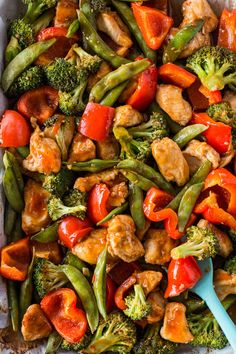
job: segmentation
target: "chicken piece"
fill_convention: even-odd
[[[228,91],[228,90],[224,93],[223,100],[224,101],[225,101],[229,103],[233,111],[236,112],[236,93],[232,91]]]
[[[209,33],[207,33],[203,34],[202,32],[198,32],[194,37],[187,45],[181,53],[179,57],[180,58],[186,58],[193,54],[194,53],[199,49],[204,46],[212,45],[211,44],[211,38]]]
[[[231,240],[227,234],[223,231],[217,228],[217,227],[206,220],[205,219],[201,219],[198,223],[197,226],[200,228],[204,229],[208,229],[213,232],[217,239],[219,243],[219,253],[222,257],[226,258],[230,255],[233,250],[233,245]]]
[[[125,24],[122,21],[116,12],[108,11],[106,12],[102,12],[98,15],[97,19],[97,23],[98,29],[102,32],[106,33],[115,43],[122,47],[126,48],[130,48],[133,44],[133,43],[130,37],[129,31]]]
[[[103,61],[100,66],[98,71],[94,74],[90,75],[88,80],[87,89],[90,92],[93,86],[105,76],[110,72],[112,71],[111,65],[110,67],[105,61]]]
[[[31,241],[31,246],[33,250],[34,247],[35,253],[35,257],[39,258],[43,258],[47,259],[53,263],[56,264],[60,264],[62,260],[62,255],[61,250],[57,241],[53,242],[49,242],[45,243],[35,241]]]
[[[92,159],[96,157],[96,147],[93,141],[87,137],[79,133],[77,133],[74,138],[72,144],[69,154],[69,156],[68,163],[79,162],[87,161]]]
[[[54,25],[57,27],[66,27],[68,28],[73,21],[77,18],[77,14],[76,11],[78,8],[78,4],[77,0],[60,0],[57,5],[56,12],[55,20],[54,21]]]
[[[168,236],[167,232],[165,230],[157,229],[150,228],[147,233],[144,243],[145,255],[145,259],[146,263],[153,264],[163,265],[171,260],[171,250],[177,246],[178,245],[178,241],[174,240]]]
[[[25,205],[24,209],[22,213],[22,228],[24,232],[28,235],[34,234],[38,232],[43,228],[47,227],[50,223],[51,220],[48,213],[47,203],[50,196],[50,193],[43,188],[39,183],[33,180],[29,179],[26,184],[24,190],[24,197]]]
[[[175,302],[171,302],[166,305],[164,320],[163,325],[161,329],[160,334],[164,339],[169,340],[176,343],[187,343],[191,342],[194,338],[191,333],[189,329],[188,324],[185,313],[186,313],[186,307],[181,303]]]
[[[99,228],[101,229],[96,229],[92,231],[91,232],[88,236],[82,239],[77,245],[73,247],[72,252],[72,253],[76,255],[82,260],[90,264],[96,264],[99,255],[103,250],[106,245],[107,233],[107,229],[105,228]]]
[[[107,240],[108,247],[108,251],[112,256],[116,256],[128,263],[132,262],[136,260],[144,255],[144,249],[141,243],[135,234],[135,225],[133,220],[130,216],[126,215],[118,215],[113,218],[109,221]]]
[[[156,100],[162,109],[170,116],[172,120],[183,126],[187,125],[187,123],[191,120],[192,116],[192,110],[191,106],[182,96],[182,89],[176,86],[172,85],[159,85],[157,89]]]
[[[162,273],[157,271],[149,270],[148,270],[136,274],[137,283],[139,283],[142,287],[146,296],[157,288],[161,281],[163,277]]]
[[[213,169],[215,169],[219,166],[220,160],[220,154],[211,146],[205,142],[201,142],[197,140],[193,139],[188,144],[186,148],[183,152],[183,154],[189,165],[190,171],[192,173],[196,172],[196,171],[200,166],[205,159],[208,159],[212,164]]]
[[[99,173],[94,173],[89,175],[85,177],[80,177],[75,181],[74,188],[76,188],[83,192],[87,192],[91,190],[94,185],[98,183],[106,183],[116,180],[114,179],[118,176],[119,172],[118,170],[110,169]]]
[[[166,302],[163,296],[164,295],[161,295],[159,291],[154,291],[149,294],[146,301],[150,303],[152,308],[151,312],[147,317],[147,323],[152,324],[157,322],[163,319],[165,312],[165,308]]]
[[[159,168],[161,173],[167,181],[174,181],[180,186],[184,185],[189,179],[189,167],[178,145],[171,139],[166,137],[161,140],[154,140],[151,146],[152,148],[152,154]]]
[[[221,301],[225,299],[228,295],[236,295],[236,275],[234,274],[230,274],[227,272],[221,269],[217,269],[214,273],[214,288],[220,300]]]
[[[235,151],[231,143],[229,150],[226,153],[221,156],[219,167],[221,168],[227,166],[233,159],[235,155]]]
[[[23,337],[25,341],[35,341],[33,340],[41,339],[47,337],[51,334],[52,330],[52,326],[51,325],[44,314],[39,304],[32,304],[34,305],[29,306],[26,312],[23,317],[21,330]]]
[[[123,105],[125,106],[120,106],[116,108],[116,111],[114,119],[114,126],[122,126],[127,128],[128,127],[135,126],[142,123],[143,122],[143,118],[142,114],[133,108],[129,105]]]
[[[61,152],[57,144],[53,139],[44,137],[44,136],[40,129],[37,127],[33,134],[31,135],[30,144],[30,153],[28,157],[23,161],[23,167],[28,170],[33,172],[37,172],[45,174],[56,173],[61,169]]]
[[[120,206],[125,203],[127,196],[128,198],[128,192],[129,194],[128,188],[125,182],[120,182],[122,183],[116,184],[110,188],[110,194],[107,201],[107,208],[109,209],[113,209],[111,208],[116,207]]]
[[[116,159],[119,153],[119,145],[117,141],[113,135],[110,135],[109,137],[102,141],[100,141],[96,142],[97,153],[97,157],[104,160],[111,160]]]

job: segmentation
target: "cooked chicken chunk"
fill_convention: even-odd
[[[116,180],[114,179],[118,176],[119,172],[118,170],[107,170],[100,173],[97,173],[91,174],[85,177],[79,177],[75,182],[74,188],[76,188],[83,192],[87,192],[90,191],[93,186],[98,183],[106,183]]]
[[[229,102],[233,111],[236,112],[236,93],[232,91],[226,91],[223,97],[223,101]]]
[[[87,161],[92,159],[96,157],[96,147],[93,141],[85,136],[79,133],[77,133],[74,138],[72,144],[69,154],[69,156],[68,163],[79,162]]]
[[[113,256],[116,256],[126,262],[132,262],[136,260],[144,255],[144,249],[141,243],[135,234],[135,225],[133,220],[130,216],[126,215],[118,215],[113,218],[109,221],[107,240],[109,253]]]
[[[29,306],[26,312],[23,317],[21,330],[23,337],[25,341],[35,341],[33,340],[41,339],[47,337],[51,334],[52,330],[52,326],[51,325],[44,314],[39,304],[32,304],[34,305]]]
[[[31,235],[36,233],[46,226],[48,226],[51,220],[48,213],[47,204],[50,194],[38,183],[30,179],[26,183],[24,190],[24,197],[25,205],[24,209],[22,213],[22,229],[27,235]]]
[[[229,149],[226,153],[221,156],[219,167],[221,167],[219,168],[227,166],[233,159],[235,155],[235,151],[232,145],[232,143]]]
[[[171,260],[171,256],[170,254],[172,249],[176,247],[178,245],[178,241],[174,240],[170,238],[165,230],[157,229],[150,228],[147,233],[145,239],[144,243],[145,255],[145,259],[146,263],[154,264],[163,265]]]
[[[43,258],[47,259],[53,263],[56,264],[60,264],[62,260],[62,256],[61,249],[57,241],[53,242],[49,242],[45,243],[35,241],[31,241],[31,247],[34,248],[35,252],[35,257],[39,258]]]
[[[126,199],[128,196],[128,188],[125,182],[120,182],[122,183],[116,184],[110,188],[110,194],[108,199],[107,204],[108,209],[115,207],[121,206],[126,200]]]
[[[200,228],[204,229],[208,229],[214,233],[219,243],[219,254],[223,257],[227,258],[231,253],[233,250],[233,245],[231,240],[227,234],[223,231],[217,228],[217,227],[206,220],[205,219],[201,219],[198,223],[197,226]]]
[[[180,186],[184,185],[188,181],[189,177],[189,168],[187,163],[178,145],[171,139],[166,137],[161,140],[154,140],[152,144],[152,154],[159,168],[161,173],[167,181],[174,181]]]
[[[107,229],[105,228],[101,228],[99,229],[93,230],[90,234],[81,241],[74,247],[73,246],[72,252],[76,255],[82,260],[90,264],[96,264],[99,255],[103,250],[106,244],[107,233]]]
[[[55,18],[54,23],[56,27],[69,27],[72,22],[77,18],[77,14],[76,11],[78,8],[78,2],[75,0],[60,0],[58,3],[56,10],[56,14]]]
[[[87,90],[90,92],[93,86],[101,79],[110,72],[112,71],[112,69],[106,62],[102,62],[99,69],[96,73],[89,76],[87,87]]]
[[[202,34],[204,33],[200,32],[194,36],[194,37],[188,44],[185,48],[181,53],[179,57],[180,58],[186,58],[197,51],[199,49],[204,46],[211,45],[211,38],[209,33]]]
[[[152,292],[148,295],[147,300],[151,305],[152,309],[150,314],[147,317],[147,322],[150,324],[155,323],[163,319],[165,311],[165,308],[166,302],[164,298],[160,293],[159,291],[156,291]]]
[[[155,271],[151,270],[147,270],[136,274],[136,277],[137,281],[142,287],[146,296],[157,288],[161,281],[163,277],[162,273],[160,272]]]
[[[176,343],[188,343],[192,341],[194,337],[192,335],[189,329],[188,324],[185,313],[186,313],[186,307],[181,303],[173,302],[166,305],[163,327],[161,329],[160,334],[164,339],[169,340]]]
[[[221,269],[217,269],[214,273],[214,288],[217,294],[217,295],[221,301],[225,299],[228,295],[236,295],[236,275],[234,274],[230,274],[227,272]]]
[[[156,100],[160,106],[171,118],[173,120],[179,124],[185,126],[191,120],[192,116],[192,110],[191,106],[182,96],[182,89],[176,86],[172,85],[159,85],[157,89]]]
[[[30,144],[30,154],[23,162],[23,167],[30,171],[42,173],[46,174],[55,173],[59,172],[61,165],[61,152],[57,144],[53,139],[44,137],[44,136],[40,129],[37,127],[33,134],[31,135]]]
[[[119,126],[128,127],[135,126],[143,122],[143,118],[142,114],[133,108],[129,105],[125,105],[116,108],[116,111],[114,119],[114,126]]]
[[[102,141],[96,142],[97,153],[97,157],[104,160],[111,160],[116,159],[119,153],[119,145],[117,141],[112,134],[109,137]]]

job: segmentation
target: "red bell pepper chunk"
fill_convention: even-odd
[[[205,111],[209,106],[209,102],[207,98],[199,91],[199,89],[201,85],[201,81],[198,79],[188,88],[187,89],[187,94],[190,102],[192,106],[194,111]]]
[[[202,124],[208,126],[208,129],[204,132],[202,133],[205,137],[209,145],[210,145],[217,151],[221,154],[226,153],[229,149],[231,142],[231,127],[220,122],[216,122],[212,119],[209,117],[207,113],[194,113],[192,118],[191,123],[198,124]]]
[[[175,85],[184,89],[188,88],[196,81],[197,77],[193,74],[184,69],[179,66],[172,63],[168,63],[163,65],[159,68],[159,76],[161,80],[165,83],[171,84]]]
[[[75,293],[72,289],[66,288],[61,288],[47,294],[42,300],[40,304],[42,309],[46,315],[50,320],[54,326],[56,330],[64,339],[70,343],[75,343],[79,342],[86,332],[88,326],[86,316],[83,310],[76,307],[77,297]]]
[[[116,291],[115,296],[115,303],[117,307],[121,310],[125,310],[126,308],[124,297],[127,291],[130,290],[137,281],[135,274],[133,274],[122,283]]]
[[[27,278],[28,268],[30,261],[30,249],[29,238],[23,238],[2,248],[1,253],[1,259],[0,274],[5,278],[17,281],[23,281]]]
[[[193,288],[200,279],[202,275],[202,273],[194,257],[190,256],[189,257],[176,259],[176,260],[172,259],[169,265],[168,270],[168,283],[167,288],[164,295],[165,298],[177,296],[186,290]]]
[[[108,212],[106,208],[106,204],[110,194],[110,190],[109,189],[106,185],[101,183],[102,184],[97,184],[93,187],[89,193],[88,200],[88,215],[89,217],[95,224],[100,221],[106,216],[107,216]],[[103,226],[107,226],[107,223],[100,225]]]
[[[208,99],[209,103],[209,105],[216,104],[222,102],[222,96],[221,91],[217,90],[213,91],[211,91],[207,88],[205,86],[201,85],[199,88],[199,91]]]
[[[115,110],[114,108],[90,102],[86,107],[77,130],[82,134],[96,141],[103,141],[108,137],[110,130],[111,125],[115,114]]]
[[[37,37],[37,41],[49,40],[50,39],[58,37],[66,37],[67,35],[67,31],[68,31],[66,27],[49,27],[44,29],[43,29],[38,33]],[[75,34],[73,37],[73,38],[78,39],[78,36]]]
[[[138,78],[137,88],[136,89],[133,93],[128,99],[126,103],[130,105],[135,109],[141,112],[148,108],[148,107],[152,102],[155,98],[157,89],[157,82],[158,72],[157,68],[155,64],[152,64],[151,66],[140,74]],[[135,60],[141,60],[144,59],[140,57]]]
[[[170,30],[174,23],[173,19],[157,9],[145,6],[141,6],[135,3],[132,3],[132,8],[135,19],[146,43],[151,49],[156,50],[160,48]]]
[[[224,9],[221,15],[220,22],[218,40],[218,46],[224,47],[236,52],[236,8],[231,11]]]
[[[106,280],[106,308],[108,315],[114,308],[115,304],[115,300],[116,286],[115,284],[109,275],[107,275]]]

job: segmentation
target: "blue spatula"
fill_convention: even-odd
[[[224,308],[221,303],[217,296],[213,286],[213,266],[211,258],[206,259],[206,260],[198,262],[199,265],[202,271],[203,276],[200,280],[191,291],[195,293],[203,299],[219,324],[222,330],[227,338],[235,353],[236,353],[236,326],[233,322]]]

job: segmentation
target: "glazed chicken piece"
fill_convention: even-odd
[[[107,63],[103,61],[100,66],[98,71],[94,74],[90,75],[88,80],[87,89],[90,92],[93,86],[99,81],[106,75],[113,70],[112,69]]]
[[[160,334],[164,339],[169,340],[176,343],[187,343],[191,342],[194,338],[191,333],[189,329],[188,324],[185,313],[186,313],[186,307],[181,303],[175,302],[171,302],[166,305],[164,320],[163,325],[161,329]]]
[[[22,229],[27,235],[31,235],[36,233],[46,226],[48,226],[51,220],[48,213],[47,204],[50,195],[48,191],[47,191],[37,182],[33,180],[29,179],[26,184],[24,190],[24,197],[25,205],[24,209],[22,213]]]
[[[96,229],[92,231],[91,232],[88,236],[82,239],[77,245],[73,247],[72,252],[72,253],[76,255],[82,260],[90,264],[96,264],[99,255],[103,250],[106,244],[107,234],[107,229],[105,228],[99,228],[101,229]]]
[[[29,306],[26,312],[23,317],[21,330],[23,337],[25,341],[35,341],[33,340],[41,339],[47,337],[51,334],[52,330],[52,326],[51,325],[44,314],[39,304],[32,304],[34,305]]]
[[[155,323],[163,319],[165,312],[166,301],[165,300],[162,294],[158,291],[154,291],[149,294],[147,298],[147,303],[148,301],[151,305],[152,309],[150,314],[146,318],[148,323],[151,324]]]
[[[161,173],[167,181],[171,181],[175,182],[180,186],[184,185],[189,179],[189,167],[178,145],[171,139],[166,137],[160,140],[154,140],[151,146],[152,148],[152,154],[159,168]]]
[[[146,263],[153,264],[163,265],[171,260],[171,250],[177,246],[178,245],[178,241],[174,240],[168,236],[167,232],[165,230],[157,229],[150,228],[147,233],[145,239],[144,243],[145,255],[145,259]]]
[[[116,111],[114,119],[114,124],[115,128],[117,126],[130,127],[135,126],[142,123],[143,122],[143,118],[142,114],[133,108],[129,105],[123,105],[125,106],[120,106],[116,108]]]
[[[96,142],[97,153],[97,157],[103,160],[111,160],[116,159],[119,153],[119,145],[117,141],[113,135],[110,135],[109,137],[102,141]]]
[[[72,144],[69,154],[69,156],[68,163],[79,162],[87,161],[95,158],[96,156],[96,147],[93,141],[87,137],[79,133],[77,133],[74,138]]]
[[[94,185],[98,183],[107,183],[111,182],[115,180],[119,173],[119,171],[118,170],[108,169],[108,170],[98,173],[89,174],[88,176],[84,177],[79,177],[75,182],[74,188],[76,188],[83,192],[87,192],[91,190]]]
[[[182,89],[176,86],[172,85],[159,85],[157,90],[156,99],[157,102],[164,111],[170,116],[172,120],[183,126],[187,125],[187,123],[191,120],[192,116],[192,110],[191,106],[182,96]]]
[[[179,57],[180,58],[186,58],[190,56],[190,55],[194,53],[199,49],[204,46],[208,46],[211,45],[211,38],[209,33],[203,34],[202,32],[198,32],[185,48],[181,53]]]
[[[148,270],[136,274],[137,283],[141,285],[144,291],[146,297],[150,292],[151,292],[155,290],[159,285],[163,277],[162,273],[157,271],[149,270]]]
[[[225,299],[228,295],[236,295],[236,275],[234,274],[230,274],[227,272],[221,269],[217,269],[214,273],[214,288],[220,300],[221,301]]]
[[[125,182],[121,182],[121,183],[116,184],[110,188],[110,194],[107,201],[107,208],[109,209],[120,206],[125,203],[127,196],[128,198],[128,192],[129,194],[128,188]]]
[[[77,14],[76,11],[78,8],[78,4],[77,0],[60,0],[57,5],[55,18],[54,23],[56,27],[69,27],[72,22],[77,18]]]
[[[30,143],[30,153],[28,157],[23,161],[23,167],[28,170],[33,172],[37,172],[45,174],[56,173],[61,169],[61,152],[57,144],[53,139],[44,137],[44,135],[38,127],[37,127],[34,132],[31,136]]]
[[[133,220],[130,216],[126,215],[118,215],[110,220],[109,225],[107,230],[108,232],[107,236],[108,252],[114,257],[116,256],[128,263],[132,262],[136,260],[144,255],[144,249],[141,243],[135,234],[135,225]]]
[[[35,250],[35,257],[40,258],[44,258],[49,260],[50,261],[55,264],[60,264],[62,260],[62,256],[61,249],[57,241],[53,242],[49,242],[45,243],[35,241],[31,241],[31,248]]]

